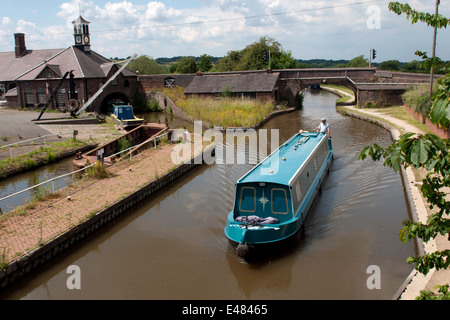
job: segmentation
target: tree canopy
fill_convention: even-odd
[[[145,55],[143,55],[132,61],[130,63],[127,68],[131,70],[134,72],[140,72],[138,73],[144,75],[159,74],[163,74],[168,72],[168,68],[159,64],[153,59]]]
[[[294,68],[298,67],[298,63],[296,59],[294,59],[290,51],[285,51],[279,42],[272,38],[266,36],[259,39],[259,40],[249,45],[241,51],[229,51],[227,55],[222,59],[219,60],[215,67],[215,71],[223,72],[228,71],[262,70],[269,68],[269,66],[273,69],[279,69]]]

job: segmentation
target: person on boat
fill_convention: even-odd
[[[327,135],[329,139],[331,138],[329,122],[328,124],[325,118],[323,118],[321,122],[317,128],[314,130]]]

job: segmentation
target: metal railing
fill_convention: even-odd
[[[2,201],[9,199],[24,193],[35,189],[40,187],[51,183],[51,189],[53,194],[56,192],[55,187],[55,181],[71,176],[78,174],[94,166],[96,164],[94,163],[90,165],[83,168],[79,170],[75,171],[50,179],[38,184],[20,191],[14,193],[10,195],[0,198],[0,215],[2,214],[1,207]],[[157,140],[165,136],[168,136],[168,132],[163,134],[146,141],[140,144],[121,151],[115,154],[105,157],[105,159],[110,159],[118,156],[124,153],[130,153],[130,161],[133,157],[133,153],[132,151],[152,142],[155,150],[157,146]],[[64,186],[58,190],[60,190],[68,186]],[[7,212],[2,213],[7,215]],[[114,166],[114,162],[112,166]]]
[[[10,149],[10,158],[13,159],[13,155],[12,151],[13,147],[18,146],[18,145],[27,143],[42,139],[44,139],[44,146],[47,146],[47,138],[56,136],[60,138],[62,138],[62,135],[58,134],[50,134],[52,135],[47,135],[36,138],[26,140],[15,143],[9,145],[1,146],[0,149],[5,149],[9,147]]]

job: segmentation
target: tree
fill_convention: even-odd
[[[198,69],[196,61],[194,57],[182,57],[178,63],[177,64],[176,71],[174,72],[181,74],[195,73],[199,70]]]
[[[349,61],[349,62],[347,65],[347,67],[368,67],[369,65],[368,59],[367,59],[363,57],[365,56],[361,55],[357,57],[356,57]]]
[[[272,69],[292,69],[299,68],[299,64],[296,59],[292,56],[292,52],[281,49],[279,54],[275,56],[271,66]]]
[[[399,233],[400,240],[404,242],[419,237],[425,242],[435,238],[439,235],[446,236],[450,240],[450,202],[446,197],[444,189],[450,187],[450,140],[443,140],[433,134],[419,135],[408,133],[403,135],[386,149],[375,144],[364,149],[358,158],[363,160],[370,156],[375,162],[384,158],[384,165],[388,166],[397,171],[402,167],[424,168],[427,172],[420,190],[434,212],[429,216],[426,224],[409,220],[403,222],[404,227]],[[450,124],[450,77],[448,72],[445,77],[439,79],[436,92],[432,98],[432,107],[430,113],[430,121],[447,129]],[[426,275],[433,267],[438,270],[442,268],[447,269],[450,264],[450,250],[444,250],[408,258],[407,262],[414,265],[416,270]],[[405,5],[390,2],[389,9],[399,14],[406,13],[413,23],[420,21],[439,28],[448,26],[448,19],[441,16],[418,12]],[[438,292],[422,291],[419,299],[450,299],[449,284],[437,286]],[[424,62],[433,64],[436,59],[427,60]]]
[[[403,64],[400,69],[401,71],[410,72],[424,72],[424,71],[421,67],[421,62],[417,60],[413,60],[413,61]]]
[[[198,69],[203,72],[207,72],[210,71],[213,66],[212,59],[214,58],[211,56],[206,54],[202,54],[204,55],[201,55],[197,63]]]
[[[389,61],[385,61],[380,64],[380,69],[384,70],[397,71],[400,69],[400,62],[397,60],[387,60]]]
[[[164,66],[160,65],[153,59],[145,55],[143,55],[132,61],[130,63],[127,68],[131,70],[134,72],[140,72],[138,73],[144,75],[157,74],[162,74],[167,73],[168,69]]]
[[[232,71],[237,69],[237,66],[241,58],[242,53],[239,51],[229,51],[227,55],[224,58],[220,59],[215,67],[215,71],[221,72]]]
[[[228,71],[262,70],[269,68],[269,64],[272,69],[298,68],[298,63],[292,56],[292,52],[284,50],[279,42],[272,38],[266,36],[259,39],[259,40],[249,45],[241,51],[229,51],[227,56],[222,59],[220,59],[214,69],[221,72]]]

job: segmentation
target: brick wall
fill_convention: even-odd
[[[448,129],[443,128],[438,125],[433,124],[427,116],[426,123],[427,128],[437,135],[442,139],[449,139],[450,137],[450,133]],[[406,105],[404,105],[404,110],[406,111],[411,115],[417,120],[423,123],[423,115],[410,107]]]

